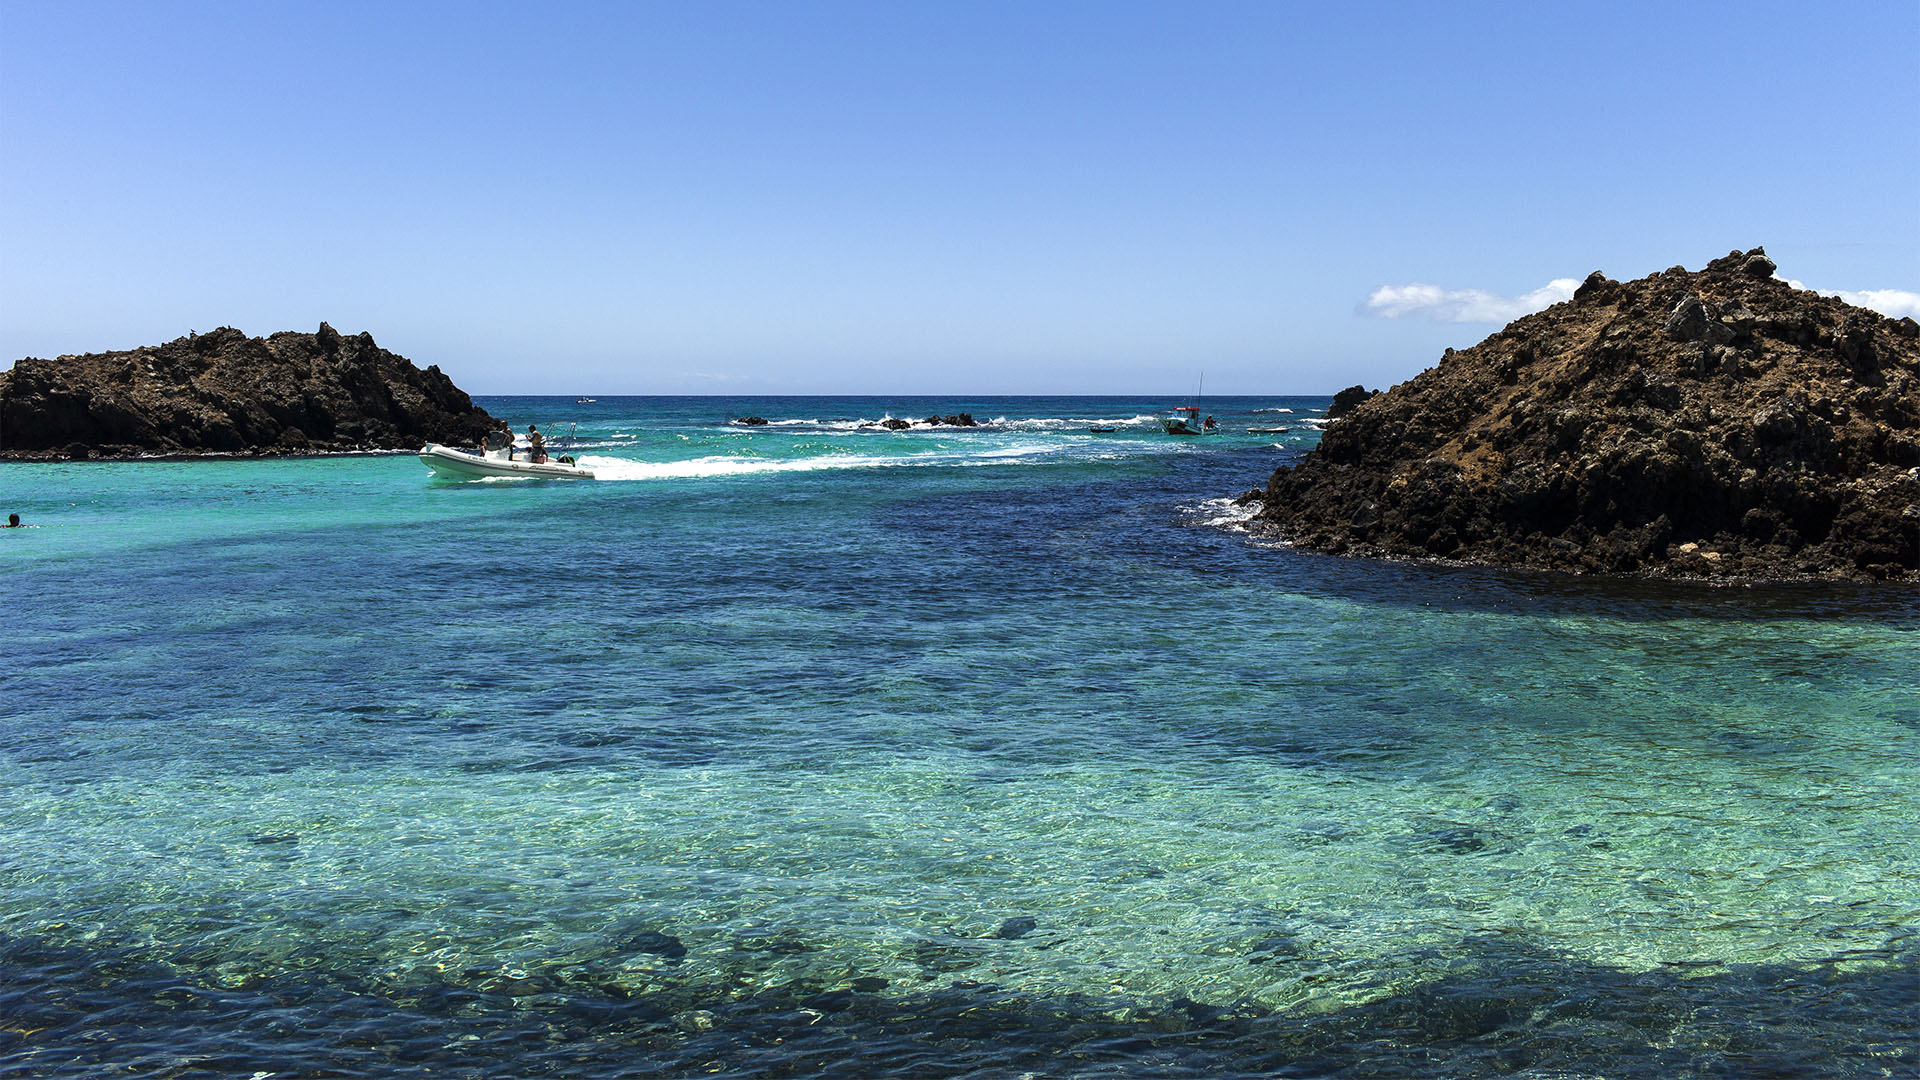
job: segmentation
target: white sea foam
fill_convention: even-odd
[[[751,427],[814,429],[829,432],[875,431],[881,433],[892,433],[892,429],[880,428],[883,421],[895,419],[890,413],[877,417],[818,419],[794,418],[771,420],[765,425],[754,425]],[[928,425],[923,419],[899,418],[907,421],[911,428],[926,430],[959,430],[946,425]]]
[[[699,478],[782,472],[876,467],[901,463],[896,459],[847,455],[781,460],[717,456],[666,462],[649,462],[602,456],[582,456],[578,463],[592,470],[598,480],[626,481]]]
[[[564,440],[547,446],[549,455],[568,454],[575,454],[583,450],[619,448],[630,447],[636,440],[631,436],[624,438],[617,437],[596,439],[584,438],[576,440]]]
[[[1020,464],[1065,448],[1040,444],[1025,444],[963,454],[933,452],[893,456],[839,454],[789,459],[716,456],[665,462],[646,462],[606,456],[581,456],[577,463],[592,470],[599,481],[629,481],[704,478],[788,472],[881,468],[999,465]]]
[[[1159,419],[1150,413],[1126,417],[1046,418],[1010,418],[1006,416],[979,419],[974,427],[929,423],[925,419],[909,416],[897,417],[888,412],[876,417],[798,418],[771,419],[764,425],[742,425],[735,421],[726,421],[725,427],[750,430],[757,428],[819,431],[823,433],[842,433],[865,432],[879,434],[890,434],[908,430],[918,432],[1031,431],[1041,432],[1072,431],[1092,426],[1155,428]],[[903,429],[889,429],[881,426],[886,420],[903,419],[910,427]]]
[[[994,459],[1029,456],[1057,452],[1064,448],[1055,444],[1026,443],[977,452],[969,456],[985,459]]]
[[[1251,502],[1237,506],[1232,498],[1217,498],[1203,502],[1192,508],[1202,525],[1240,529],[1257,514],[1260,508],[1258,503]]]
[[[1282,407],[1275,407],[1271,408],[1258,408],[1251,411],[1256,413],[1272,413],[1291,414],[1294,410]]]
[[[1038,418],[1011,420],[1003,417],[993,420],[994,426],[1017,431],[1070,431],[1091,426],[1114,427],[1157,427],[1158,419],[1149,413],[1122,418]]]

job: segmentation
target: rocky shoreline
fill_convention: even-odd
[[[1349,393],[1318,447],[1275,472],[1258,498],[1255,527],[1304,548],[1355,556],[1428,558],[1559,571],[1725,579],[1920,581],[1920,326],[1792,287],[1776,276],[1773,262],[1759,248],[1719,258],[1697,273],[1679,267],[1623,284],[1595,271],[1570,300],[1516,321],[1471,349],[1448,352],[1436,366],[1378,396]]]
[[[18,361],[10,372],[0,373],[0,460],[144,460],[193,457],[250,457],[409,451],[429,441],[471,446],[498,424],[434,365],[424,369],[376,344],[369,333],[345,337],[323,322],[315,333],[282,332],[256,339],[230,327],[133,350]]]

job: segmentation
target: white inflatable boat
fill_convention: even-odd
[[[429,443],[417,455],[438,477],[456,480],[466,480],[490,477],[542,478],[551,479],[594,479],[593,471],[566,460],[550,458],[545,463],[535,463],[523,457],[510,458],[507,450],[490,450],[483,454]]]

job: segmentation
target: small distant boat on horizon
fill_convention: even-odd
[[[467,480],[491,477],[510,477],[536,479],[595,479],[592,471],[576,464],[569,455],[539,463],[511,458],[509,449],[490,450],[480,453],[457,449],[429,442],[417,455],[437,477],[454,480]]]
[[[595,403],[597,399],[590,397],[579,397],[575,399],[577,404]]]

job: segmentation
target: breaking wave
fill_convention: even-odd
[[[1208,500],[1188,509],[1195,524],[1234,529],[1243,529],[1247,523],[1257,515],[1260,509],[1260,504],[1253,502],[1237,505],[1233,498],[1222,497]]]

